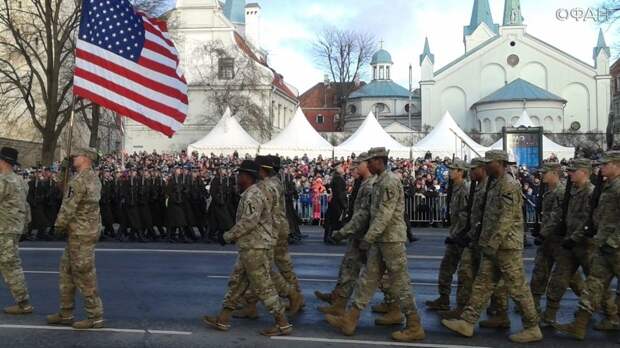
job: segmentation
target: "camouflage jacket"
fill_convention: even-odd
[[[359,240],[363,238],[369,226],[372,188],[375,178],[372,176],[362,182],[359,189],[353,205],[353,214],[350,221],[341,229],[336,234],[343,239],[351,236],[352,239]]]
[[[283,184],[277,176],[272,176],[265,180],[273,193],[273,201],[272,205],[273,217],[273,228],[275,233],[277,233],[278,239],[288,241],[289,229],[288,220],[286,214],[286,210],[284,190]]]
[[[61,231],[67,231],[68,234],[82,236],[95,236],[99,233],[101,221],[100,208],[99,202],[101,195],[101,183],[97,175],[94,170],[89,169],[75,175],[69,183],[63,198],[61,207],[56,220],[55,225],[56,230]]]
[[[367,243],[384,242],[404,242],[407,240],[406,233],[406,226],[403,218],[405,206],[404,197],[404,190],[401,181],[391,172],[386,170],[375,178],[372,190],[370,207],[370,218],[369,227],[364,239]]]
[[[588,181],[586,185],[583,188],[579,188],[575,186],[572,187],[568,207],[566,219],[566,232],[565,239],[570,238],[577,242],[581,242],[584,241],[584,227],[589,217],[591,209],[591,196],[595,187]]]
[[[452,238],[456,237],[466,228],[468,216],[468,207],[469,183],[464,182],[459,185],[454,184],[450,203],[450,226],[449,233]]]
[[[611,247],[616,249],[620,248],[620,176],[605,183],[603,187],[597,208],[594,213],[594,219],[597,223],[598,232],[595,237],[595,241],[598,247],[606,244]]]
[[[522,189],[519,183],[509,174],[505,175],[493,181],[488,189],[487,200],[483,217],[482,228],[481,234],[479,240],[480,247],[495,250],[523,250],[523,236],[524,230]]]
[[[483,208],[488,178],[485,177],[485,179],[477,183],[472,204],[470,219],[470,224],[471,228],[468,234],[473,243],[477,243],[479,238],[478,232],[480,227],[480,224],[482,220]]]
[[[0,234],[9,234],[18,235],[23,233],[26,222],[27,206],[26,198],[28,189],[23,180],[14,172],[9,174],[0,174]]]
[[[554,190],[545,192],[542,198],[540,235],[541,234],[543,238],[548,238],[556,234],[562,219],[563,211],[563,201],[565,193],[565,186],[560,182]]]
[[[271,202],[264,194],[264,190],[256,184],[251,186],[242,193],[239,205],[236,214],[236,224],[227,232],[223,235],[226,241],[235,241],[240,249],[272,249],[275,243],[275,237],[272,233]]]

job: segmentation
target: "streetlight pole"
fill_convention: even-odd
[[[410,130],[410,138],[411,146],[413,146],[413,137],[412,120],[411,116],[412,102],[412,66],[410,63],[409,68],[409,91],[408,112],[408,126]]]

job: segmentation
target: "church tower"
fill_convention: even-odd
[[[432,125],[432,98],[434,98],[432,91],[435,84],[434,69],[435,58],[433,53],[431,52],[428,38],[425,38],[424,50],[419,59],[421,69],[420,88],[420,94],[422,102],[421,105],[422,125]]]
[[[245,10],[246,4],[245,0],[226,0],[224,4],[223,11],[225,16],[234,24],[236,28],[239,33],[245,33]]]
[[[503,26],[523,26],[523,20],[520,3],[520,0],[505,0],[504,15],[503,22]]]
[[[473,8],[469,25],[465,26],[463,30],[463,40],[465,47],[465,51],[467,52],[493,37],[499,33],[499,25],[493,22],[493,20],[488,0],[474,0]]]
[[[597,46],[594,47],[593,52],[593,57],[595,65],[596,70],[599,75],[605,75],[609,74],[609,69],[610,49],[607,45],[601,28],[598,35]]]
[[[391,80],[391,69],[393,62],[390,53],[383,48],[381,42],[381,48],[373,55],[370,63],[372,68],[373,76],[373,80]]]

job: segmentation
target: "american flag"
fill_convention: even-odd
[[[74,77],[74,95],[85,98],[119,114],[130,118],[170,137],[181,127],[186,117],[188,104],[187,93],[187,84],[179,68],[179,55],[171,40],[164,22],[149,18],[135,11],[128,0],[84,0],[80,25],[76,47],[76,57]]]

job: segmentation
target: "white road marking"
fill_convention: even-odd
[[[336,282],[338,280],[334,279],[326,279],[306,278],[298,278],[299,281],[306,282],[332,283]],[[435,283],[413,282],[411,282],[412,285],[419,286],[431,286],[435,287],[439,285]],[[209,275],[211,276],[207,276],[208,278],[219,279],[229,279],[229,276],[228,276]],[[453,287],[457,287],[456,283],[451,285]]]
[[[425,343],[405,343],[401,342],[379,341],[352,340],[344,339],[333,339],[309,337],[276,336],[275,337],[271,337],[271,339],[276,340],[290,341],[311,342],[331,343],[342,344],[368,345],[381,346],[390,346],[411,347],[434,348],[489,348],[489,347],[458,345],[431,344]]]
[[[29,274],[59,274],[59,271],[24,271],[24,273]]]
[[[237,255],[238,251],[222,250],[193,250],[171,249],[123,249],[101,248],[96,250],[96,252],[120,252],[143,253],[165,253],[188,254]],[[290,256],[309,257],[343,257],[344,253],[321,253],[299,252],[290,252]],[[433,260],[441,260],[444,256],[424,255],[407,255],[408,259]],[[25,247],[20,249],[20,251],[64,251],[64,248],[39,248]],[[524,258],[524,261],[533,261],[535,258]]]
[[[53,330],[76,331],[103,332],[131,333],[140,334],[145,334],[149,333],[151,334],[174,335],[191,335],[193,332],[179,331],[151,330],[149,329],[131,329],[109,328],[78,330],[71,327],[65,326],[55,326],[33,325],[0,324],[0,328],[11,329],[24,329],[47,330]]]

